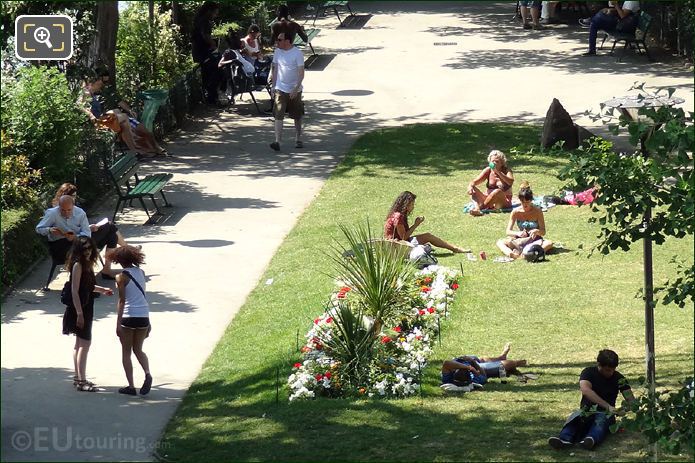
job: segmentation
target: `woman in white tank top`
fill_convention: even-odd
[[[253,63],[257,60],[263,60],[263,55],[261,51],[261,38],[260,29],[257,25],[253,24],[249,28],[246,37],[242,39],[243,48],[242,53],[246,59]]]
[[[151,327],[149,319],[149,307],[145,293],[145,274],[139,267],[144,261],[144,255],[140,249],[132,246],[123,246],[115,249],[110,256],[113,262],[122,266],[123,270],[116,278],[119,296],[117,305],[118,311],[116,333],[120,340],[122,347],[122,363],[128,383],[128,386],[119,389],[119,393],[130,395],[136,395],[133,377],[133,367],[131,358],[134,353],[145,374],[145,378],[140,391],[141,396],[147,394],[150,390],[152,383],[152,377],[150,373],[148,358],[143,349],[144,340],[148,337]]]

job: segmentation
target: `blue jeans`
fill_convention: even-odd
[[[608,15],[600,12],[592,16],[589,33],[589,52],[596,52],[596,46],[597,34],[599,30],[610,31],[614,30],[619,20],[618,15]]]
[[[609,418],[604,412],[598,412],[587,416],[578,416],[568,421],[562,429],[558,437],[563,440],[569,442],[576,442],[580,441],[586,437],[592,437],[596,446],[605,439],[609,432],[609,427],[614,420],[614,417]]]

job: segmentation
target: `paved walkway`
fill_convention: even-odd
[[[158,226],[142,226],[145,214],[135,210],[119,216],[119,224],[131,244],[142,244],[147,256],[148,289],[154,330],[146,345],[154,377],[154,389],[147,398],[121,396],[114,391],[124,383],[115,328],[115,297],[97,299],[94,340],[88,363],[88,376],[105,388],[105,393],[78,393],[71,387],[73,338],[60,335],[63,308],[57,298],[67,274],[55,278],[48,294],[35,294],[47,274],[47,261],[40,265],[2,305],[2,460],[148,460],[164,427],[215,344],[258,280],[279,245],[356,137],[378,127],[438,121],[542,121],[553,96],[581,123],[592,124],[580,114],[611,97],[621,95],[637,80],[658,86],[674,86],[693,111],[693,74],[669,64],[648,63],[642,58],[628,57],[623,64],[606,55],[590,59],[576,57],[585,48],[586,30],[564,26],[537,32],[525,32],[509,20],[514,9],[511,3],[354,3],[353,9],[361,14],[373,14],[361,30],[335,30],[336,18],[329,16],[316,23],[323,30],[313,45],[322,56],[335,55],[323,70],[308,71],[305,82],[308,117],[304,151],[284,147],[280,154],[270,150],[272,124],[268,118],[253,116],[255,109],[243,103],[228,112],[206,112],[167,145],[176,157],[147,167],[175,173],[168,197],[175,206]],[[136,367],[137,382],[143,380]]]

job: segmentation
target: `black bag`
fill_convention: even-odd
[[[525,259],[529,262],[533,263],[538,262],[545,261],[545,257],[546,255],[544,250],[540,244],[539,245],[537,240],[535,242],[528,245],[523,249],[522,254]]]
[[[638,14],[632,13],[619,20],[615,28],[616,31],[622,33],[632,33],[636,30],[637,26],[638,18]]]
[[[65,283],[61,293],[60,299],[61,303],[67,306],[73,306],[72,291],[72,284],[70,279]]]

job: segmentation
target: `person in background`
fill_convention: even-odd
[[[539,21],[540,16],[541,2],[540,0],[520,0],[519,3],[520,11],[522,22],[522,29],[529,29],[533,28],[534,30],[543,29]],[[529,15],[529,8],[530,10],[530,15],[532,20],[532,24],[528,24],[527,22]]]
[[[211,1],[205,1],[201,6],[196,14],[194,21],[192,35],[192,49],[193,61],[201,65],[201,77],[204,90],[205,88],[206,103],[213,105],[218,105],[218,99],[217,90],[221,82],[222,78],[221,74],[218,69],[219,56],[216,52],[217,45],[212,37],[213,20],[219,15],[219,4]]]
[[[417,217],[411,227],[408,223],[408,217],[414,209],[415,205],[416,195],[409,191],[404,191],[397,197],[388,213],[384,227],[384,237],[389,240],[400,240],[410,242],[415,239],[417,243],[423,245],[428,243],[434,246],[446,249],[456,253],[464,253],[468,251],[457,246],[453,245],[430,233],[413,234],[416,228],[426,220],[423,216]]]
[[[628,403],[634,399],[631,389],[623,375],[616,370],[619,363],[619,357],[613,350],[605,349],[598,352],[596,366],[588,367],[581,372],[579,379],[579,386],[582,397],[579,410],[572,413],[565,423],[559,435],[550,437],[547,441],[552,448],[559,449],[570,447],[576,442],[587,450],[592,450],[607,437],[610,425],[615,422],[615,414],[619,414],[622,410],[616,409],[616,401],[619,391]]]
[[[73,241],[67,260],[66,266],[70,272],[70,280],[72,296],[72,303],[66,307],[63,317],[63,335],[75,334],[76,340],[73,351],[74,372],[73,383],[77,390],[83,392],[95,392],[97,389],[95,384],[87,380],[86,372],[87,360],[92,338],[92,327],[94,315],[94,291],[109,296],[114,293],[111,289],[96,285],[93,269],[97,259],[98,252],[92,239],[87,236],[78,236]]]
[[[449,360],[443,362],[441,373],[441,383],[462,386],[472,383],[483,385],[487,382],[488,378],[502,378],[513,375],[522,376],[517,367],[522,367],[527,365],[527,360],[508,360],[507,356],[511,348],[511,344],[507,343],[499,356],[493,357],[462,356]]]
[[[271,28],[271,43],[276,44],[278,36],[281,32],[287,33],[286,37],[291,36],[294,41],[294,37],[298,36],[306,43],[308,43],[308,37],[301,25],[297,23],[290,18],[288,6],[284,4],[278,6],[276,13],[276,21]]]
[[[488,165],[478,176],[469,183],[467,192],[476,204],[476,207],[470,211],[470,215],[479,216],[483,215],[483,210],[502,209],[511,208],[512,192],[512,186],[514,181],[514,177],[513,173],[507,164],[507,160],[505,155],[502,151],[496,150],[492,150],[487,157]],[[486,183],[486,190],[484,193],[477,188],[477,185],[485,181]]]
[[[522,182],[518,197],[522,204],[511,212],[506,232],[508,238],[504,239],[498,240],[497,244],[499,249],[508,257],[515,259],[519,258],[522,254],[524,247],[532,244],[539,244],[547,254],[553,247],[553,242],[549,241],[544,238],[546,232],[543,211],[533,204],[533,193],[528,182]],[[514,230],[515,225],[519,231]]]
[[[132,355],[134,353],[146,376],[139,392],[142,396],[149,393],[152,383],[148,358],[143,349],[143,345],[151,330],[149,315],[149,306],[145,291],[146,280],[144,272],[139,266],[144,263],[144,255],[140,249],[132,246],[124,246],[110,252],[110,258],[123,267],[123,271],[116,277],[118,292],[116,331],[122,346],[122,362],[128,384],[128,386],[119,389],[119,393],[129,395],[136,395],[133,374]]]
[[[596,43],[598,31],[601,30],[608,32],[614,31],[620,22],[622,24],[620,32],[631,33],[635,31],[637,24],[637,14],[640,8],[639,1],[626,1],[621,4],[617,1],[609,1],[609,8],[604,8],[594,15],[587,24],[586,20],[580,20],[580,24],[584,27],[589,27],[589,50],[581,56],[596,56]]]
[[[110,221],[106,221],[106,223],[99,223],[89,224],[92,239],[95,241],[98,250],[106,246],[106,257],[104,261],[104,267],[102,270],[102,278],[114,280],[111,268],[111,262],[108,257],[108,251],[116,248],[117,245],[124,246],[127,244],[123,236],[118,230],[115,224]],[[71,196],[77,203],[77,187],[70,183],[64,183],[58,189],[52,201],[53,207],[57,207],[61,196]]]
[[[302,131],[302,119],[305,113],[304,104],[302,100],[303,81],[305,74],[303,53],[293,45],[294,34],[283,29],[277,36],[275,53],[268,81],[274,90],[274,101],[273,108],[275,141],[269,145],[275,151],[280,151],[280,143],[282,139],[282,134],[284,119],[286,113],[294,120],[295,134],[295,148],[303,148],[303,143],[301,139]]]

